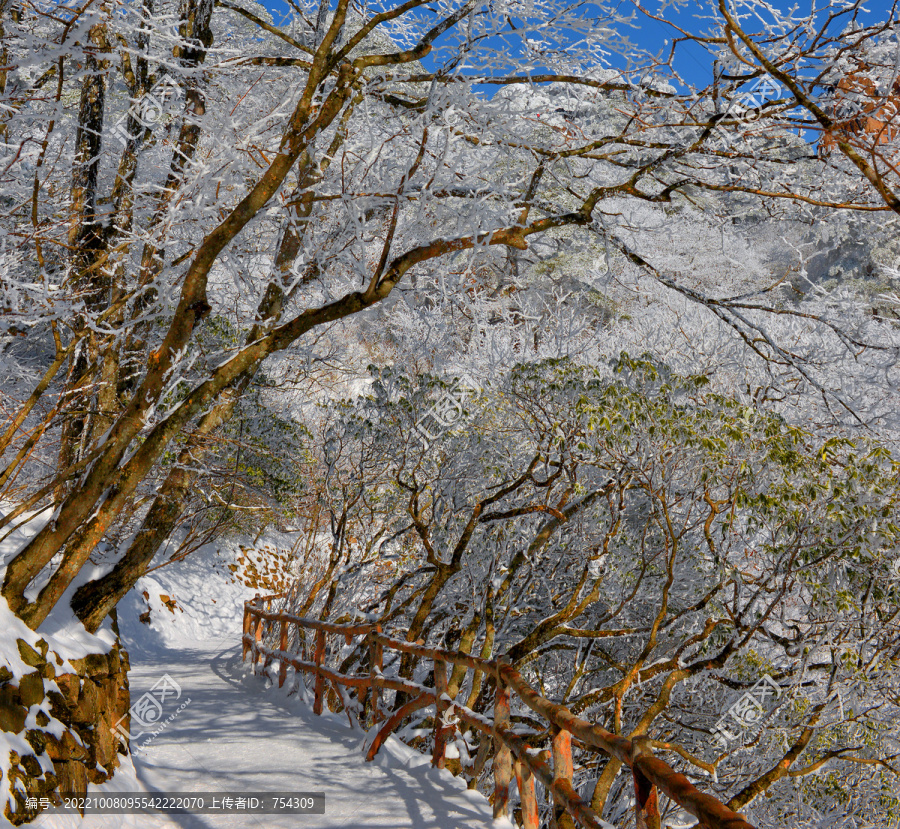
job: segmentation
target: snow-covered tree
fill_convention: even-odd
[[[93,629],[131,586],[181,519],[221,435],[262,371],[307,382],[307,403],[321,393],[315,382],[339,359],[352,366],[366,347],[372,356],[446,365],[444,339],[404,351],[431,322],[446,326],[448,303],[470,317],[460,347],[507,360],[526,344],[519,334],[490,337],[495,301],[509,318],[542,320],[529,339],[534,349],[590,355],[609,318],[629,316],[661,331],[657,314],[684,304],[721,327],[771,368],[777,392],[796,383],[854,424],[884,418],[885,400],[858,383],[846,390],[816,362],[819,347],[850,357],[875,354],[864,370],[893,382],[894,330],[862,325],[854,296],[800,308],[777,299],[762,267],[728,268],[729,255],[692,261],[691,229],[706,236],[717,220],[690,214],[690,204],[725,198],[870,211],[896,207],[891,169],[862,158],[847,142],[836,141],[845,161],[819,160],[796,130],[813,117],[823,129],[836,129],[820,106],[821,91],[863,38],[860,29],[834,30],[844,12],[814,10],[808,22],[832,15],[826,36],[791,41],[792,21],[761,4],[713,5],[721,68],[709,90],[689,89],[667,63],[633,48],[619,4],[446,2],[298,4],[285,26],[252,2],[144,2],[54,6],[11,2],[4,8],[2,90],[5,151],[3,280],[4,400],[11,417],[0,442],[4,493],[18,502],[2,521],[7,529],[37,508],[47,523],[6,566],[2,594],[28,624],[39,625],[104,539],[118,540],[107,575],[78,589],[73,607]],[[745,92],[765,73],[787,90],[750,107]],[[633,300],[639,274],[663,299],[642,316]],[[667,210],[682,211],[670,244],[656,232]],[[553,279],[561,296],[578,286],[579,300],[554,315]],[[765,22],[762,31],[747,33],[740,23],[757,5]],[[593,279],[601,260],[624,294]],[[281,412],[276,389],[266,389],[263,402]],[[884,37],[886,22],[863,33]],[[498,299],[522,295],[522,308]]]
[[[544,694],[615,733],[650,736],[652,745],[759,826],[815,825],[824,814],[845,827],[864,817],[885,826],[900,813],[896,772],[900,590],[897,461],[873,440],[822,439],[774,415],[711,391],[705,376],[681,377],[660,364],[624,355],[600,372],[567,360],[522,364],[477,395],[433,380],[425,383],[391,371],[379,371],[370,398],[333,408],[328,453],[334,543],[328,572],[311,590],[301,589],[294,601],[298,612],[377,619],[393,636],[492,658],[502,653]],[[613,822],[623,818],[621,764],[585,753],[578,776],[591,787],[593,808]],[[451,694],[489,715],[492,703],[491,683],[459,669],[450,677]],[[725,714],[753,689],[766,698],[737,723]],[[422,682],[411,657],[393,667]],[[836,796],[840,780],[856,779],[852,796]]]

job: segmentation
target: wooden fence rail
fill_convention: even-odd
[[[541,782],[555,802],[554,829],[577,826],[603,829],[603,822],[573,787],[572,736],[577,738],[581,747],[617,759],[631,770],[634,779],[636,829],[660,829],[659,790],[697,819],[699,829],[755,829],[739,814],[733,812],[715,798],[699,791],[687,778],[653,755],[646,738],[626,739],[600,728],[538,694],[503,657],[492,660],[393,639],[383,634],[378,624],[341,625],[271,611],[272,602],[286,594],[276,594],[244,602],[242,659],[251,654],[255,670],[261,656],[267,665],[279,660],[279,687],[285,682],[287,666],[314,676],[314,713],[322,714],[327,682],[342,701],[348,689],[354,689],[359,703],[367,703],[376,723],[382,723],[365,757],[371,761],[388,736],[415,712],[432,704],[435,708],[433,765],[444,767],[447,741],[456,727],[447,722],[451,715],[491,739],[485,745],[493,749],[494,794],[492,800],[495,817],[508,814],[510,784],[516,780],[521,806],[521,819],[524,829],[539,829],[535,779]],[[456,702],[449,696],[447,671],[450,664],[491,676],[496,684],[494,711],[490,719]],[[514,696],[538,715],[552,735],[552,768],[528,742],[528,736],[514,732],[510,722],[510,700]],[[328,634],[343,636],[347,645],[361,635],[370,659],[367,674],[345,674],[324,665]],[[383,674],[385,649],[417,656],[432,663],[434,687]],[[294,626],[299,640],[307,630],[314,634],[312,662],[288,651],[290,627]],[[384,689],[402,693],[408,699],[393,712],[382,711],[381,693]],[[279,649],[267,648],[262,642],[277,624]],[[480,750],[475,767],[481,770],[488,759]]]

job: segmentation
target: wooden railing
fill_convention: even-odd
[[[647,737],[625,739],[578,717],[566,708],[539,695],[503,657],[491,661],[463,653],[443,650],[386,637],[378,624],[335,624],[271,611],[273,600],[284,597],[284,593],[245,601],[241,658],[252,656],[255,671],[261,656],[266,665],[279,661],[279,687],[284,683],[288,666],[314,676],[314,712],[321,715],[326,694],[326,683],[330,683],[339,700],[348,701],[344,688],[356,690],[358,708],[371,711],[374,721],[382,723],[365,757],[371,761],[385,740],[408,717],[426,706],[435,705],[433,765],[444,767],[447,740],[456,727],[447,723],[450,715],[494,739],[483,744],[493,750],[494,816],[508,815],[510,785],[515,778],[519,794],[524,829],[538,829],[539,822],[534,780],[539,780],[553,796],[556,808],[554,828],[578,826],[603,829],[603,822],[573,787],[572,739],[576,737],[578,747],[617,759],[631,770],[634,782],[636,829],[660,829],[658,790],[696,818],[702,829],[754,829],[746,820],[713,797],[700,792],[687,778],[653,755]],[[448,694],[447,665],[458,666],[493,678],[496,687],[492,720],[454,701]],[[347,675],[324,665],[328,634],[343,636],[348,646],[356,636],[363,636],[370,660],[367,674]],[[510,698],[512,694],[545,721],[552,738],[552,768],[546,761],[544,753],[528,745],[528,736],[517,733],[510,725]],[[431,661],[435,686],[430,688],[403,678],[383,675],[385,648]],[[292,625],[297,641],[305,640],[306,630],[313,634],[312,661],[287,650]],[[382,710],[380,691],[397,690],[406,701],[391,713]],[[263,645],[278,625],[278,649]],[[480,750],[475,768],[482,769],[488,759]]]

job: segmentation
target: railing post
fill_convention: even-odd
[[[434,665],[435,710],[434,727],[434,746],[432,764],[438,768],[444,768],[445,762],[445,748],[447,735],[452,726],[448,727],[443,720],[443,712],[448,704],[442,701],[442,696],[447,693],[447,666],[444,661],[435,659]]]
[[[487,735],[481,735],[479,742],[479,746],[471,772],[472,776],[468,784],[469,789],[475,788],[479,777],[484,768],[491,753],[493,744],[493,739]]]
[[[280,629],[279,650],[283,652],[287,651],[288,641],[288,624],[286,620],[282,620],[280,624]],[[287,664],[286,660],[282,657],[280,661],[279,674],[279,687],[283,686],[286,678]]]
[[[534,777],[529,766],[516,758],[514,769],[521,805],[521,816],[523,829],[539,829],[539,816]]]
[[[652,756],[652,750],[649,744],[649,739],[645,734],[631,738],[632,748],[632,768],[635,790],[635,807],[636,829],[660,829],[661,823],[658,805],[658,795],[656,787],[640,770],[637,763],[638,758],[645,756]]]
[[[272,657],[270,655],[266,655],[263,666],[264,670],[268,668],[272,661]],[[266,634],[267,636],[271,629],[271,622],[267,619],[264,623],[265,636]]]
[[[571,785],[573,778],[573,767],[571,741],[571,733],[566,730],[560,729],[554,726],[552,730],[552,753],[554,781],[565,778]],[[551,823],[552,829],[575,829],[575,824],[573,819],[558,802],[554,807],[554,817]]]
[[[316,635],[316,639],[314,659],[316,667],[315,692],[314,699],[314,713],[319,716],[322,712],[325,683],[324,677],[321,673],[321,667],[325,652],[326,635],[324,630],[318,629]]]
[[[242,643],[242,663],[245,659],[250,646],[244,638],[249,634],[251,625],[251,612],[248,604],[246,601],[244,604],[243,628]]]
[[[257,647],[254,648],[253,662],[254,668],[254,673],[256,673],[260,655],[258,647],[261,643],[262,637],[263,617],[259,616],[256,620],[255,633],[255,640]]]
[[[494,741],[495,754],[493,765],[494,783],[493,806],[493,818],[508,817],[509,786],[512,780],[513,772],[511,751],[499,736],[495,736]],[[510,722],[510,709],[509,690],[504,681],[499,669],[504,660],[500,657],[496,661],[497,668],[496,677],[496,694],[494,710],[494,726],[509,728]]]
[[[381,633],[382,629],[380,624],[376,624],[373,631],[370,634],[368,646],[369,650],[369,654],[370,674],[372,682],[370,691],[371,695],[371,704],[373,715],[373,722],[377,723],[381,718],[379,707],[380,697],[380,689],[376,684],[376,678],[381,672],[383,668],[383,646],[375,640],[374,635]]]

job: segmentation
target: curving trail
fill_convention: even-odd
[[[193,650],[166,654],[164,658],[141,657],[131,674],[132,701],[167,673],[182,689],[179,705],[188,697],[191,703],[134,759],[137,777],[150,791],[325,791],[326,815],[186,815],[167,818],[172,824],[189,829],[204,827],[299,827],[319,829],[342,827],[441,829],[492,826],[491,807],[480,793],[467,791],[463,782],[430,767],[428,758],[391,739],[373,763],[365,763],[361,746],[363,733],[350,728],[346,717],[329,714],[318,717],[299,699],[273,689],[267,691],[261,678],[248,676],[235,647],[223,651]]]
[[[47,829],[253,829],[447,829],[514,829],[508,820],[493,822],[490,804],[480,793],[467,791],[463,781],[430,767],[429,759],[390,737],[372,764],[364,762],[363,732],[350,728],[346,716],[326,713],[319,718],[297,695],[288,696],[287,689],[267,688],[262,678],[249,675],[249,663],[241,664],[239,643],[243,601],[252,591],[234,582],[212,546],[147,578],[119,604],[119,623],[131,663],[129,678],[132,706],[166,674],[180,686],[180,698],[164,702],[163,720],[190,700],[164,730],[122,765],[111,781],[90,791],[108,795],[120,792],[220,792],[224,795],[257,791],[325,791],[325,815],[188,814],[79,816],[45,812],[31,826]],[[151,625],[141,624],[138,617],[148,608],[140,590],[147,590],[153,611]],[[178,597],[178,613],[161,603],[161,595]],[[132,724],[132,748],[143,742]]]

